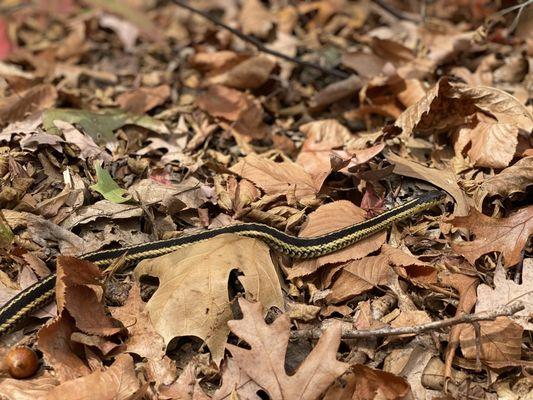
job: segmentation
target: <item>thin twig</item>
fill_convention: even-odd
[[[223,23],[216,18],[201,10],[199,10],[189,5],[181,0],[172,0],[175,4],[194,13],[203,17],[216,25],[221,27],[227,30],[241,39],[255,46],[260,51],[288,61],[297,64],[343,79],[347,79],[350,75],[342,71],[323,67],[317,64],[302,60],[298,58],[289,56],[285,54],[268,48],[259,40]]]
[[[342,335],[342,339],[353,339],[375,337],[394,336],[408,334],[418,334],[429,331],[443,328],[464,323],[469,323],[477,321],[493,320],[500,316],[510,316],[526,308],[520,301],[511,305],[501,306],[491,311],[486,311],[475,314],[465,314],[460,316],[409,327],[392,328],[388,327],[372,330],[357,330],[353,329],[343,330]],[[291,339],[318,339],[323,332],[321,328],[315,328],[313,329],[291,331]]]
[[[372,0],[372,1],[395,17],[399,19],[406,20],[413,22],[421,22],[422,18],[418,15],[398,10],[387,3],[386,1],[382,0]]]

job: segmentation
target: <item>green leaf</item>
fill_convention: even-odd
[[[12,244],[14,237],[14,235],[3,215],[0,210],[0,248],[4,249],[8,248]]]
[[[89,187],[101,194],[104,198],[114,203],[123,203],[129,201],[131,198],[131,194],[124,189],[120,188],[116,182],[112,178],[108,171],[104,169],[95,161],[95,166],[97,181],[97,183]]]
[[[53,108],[43,112],[43,126],[47,133],[60,135],[60,131],[54,124],[55,119],[78,125],[82,128],[84,132],[91,136],[96,143],[103,143],[108,142],[114,139],[113,131],[126,125],[136,125],[163,134],[168,134],[169,130],[162,122],[148,116],[140,116],[132,114],[119,110],[109,110],[104,113],[96,113],[85,110]]]

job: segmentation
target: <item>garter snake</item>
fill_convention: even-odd
[[[203,231],[180,237],[124,247],[118,249],[98,251],[82,255],[78,258],[90,261],[101,267],[107,266],[120,257],[129,263],[166,254],[185,246],[207,240],[221,234],[230,233],[260,239],[277,251],[296,258],[314,258],[335,252],[386,228],[395,222],[402,220],[431,207],[441,202],[444,196],[442,192],[433,191],[402,204],[368,220],[317,237],[295,237],[266,225],[257,223],[244,223]],[[33,311],[41,307],[51,300],[55,292],[56,275],[52,274],[30,286],[24,290],[0,307],[0,335],[7,333]]]

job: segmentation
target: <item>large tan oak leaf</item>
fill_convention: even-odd
[[[160,286],[148,302],[146,308],[156,331],[163,337],[166,345],[175,337],[184,336],[196,336],[204,340],[209,348],[214,361],[218,364],[223,357],[226,340],[229,330],[226,323],[233,317],[228,292],[228,283],[229,275],[232,270],[238,270],[245,275],[239,278],[249,298],[259,301],[267,307],[275,306],[283,309],[283,301],[279,279],[271,259],[268,246],[257,239],[245,238],[230,234],[225,234],[160,257],[141,262],[135,270],[135,276],[149,275],[159,278]]]
[[[259,303],[252,303],[240,298],[239,303],[243,313],[243,319],[229,321],[228,324],[232,332],[248,343],[250,349],[241,348],[234,345],[226,345],[235,361],[242,370],[269,394],[271,400],[287,400],[291,399],[308,400],[316,399],[340,376],[345,372],[349,365],[336,360],[336,355],[340,340],[341,328],[340,324],[335,324],[325,331],[315,347],[292,376],[288,376],[285,370],[285,359],[290,330],[290,320],[286,314],[280,316],[270,325],[266,324],[263,317],[263,306]]]
[[[465,217],[457,217],[450,221],[455,227],[463,227],[469,229],[475,236],[475,240],[467,242],[453,243],[452,247],[456,252],[462,255],[472,264],[480,257],[485,254],[491,252],[502,252],[504,259],[504,266],[508,268],[518,263],[521,258],[521,252],[524,248],[531,234],[533,234],[533,206],[529,206],[518,211],[506,218],[494,218],[486,216],[472,209],[470,214]]]

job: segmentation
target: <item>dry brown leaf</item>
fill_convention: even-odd
[[[348,78],[331,84],[314,94],[309,105],[312,111],[319,111],[336,102],[354,95],[363,87],[364,83],[357,75],[353,75]]]
[[[103,160],[104,161],[111,161],[112,157],[102,148],[98,146],[90,136],[84,134],[67,122],[59,120],[52,121],[53,123],[62,133],[65,139],[65,142],[77,146],[80,150],[78,157],[83,160],[86,160],[87,158]]]
[[[253,89],[258,88],[264,84],[268,79],[272,71],[276,65],[276,63],[271,57],[261,54],[253,56],[237,64],[230,69],[213,76],[209,76],[205,81],[205,86],[216,85],[222,85],[238,89]]]
[[[332,170],[330,159],[331,150],[338,148],[343,148],[346,143],[350,140],[352,136],[348,129],[343,126],[337,120],[330,119],[307,123],[301,126],[300,130],[307,135],[295,163],[300,164],[313,178],[315,182],[322,184]]]
[[[177,371],[174,362],[167,357],[165,351],[165,343],[163,339],[155,330],[151,322],[147,312],[145,303],[141,300],[140,289],[138,283],[134,282],[127,300],[122,307],[116,307],[110,309],[112,316],[121,322],[128,329],[128,337],[125,343],[127,352],[137,354],[142,357],[146,358],[146,367],[149,379],[156,382],[156,389],[161,385],[169,385],[174,381],[177,375]]]
[[[238,396],[237,399],[256,400],[262,399],[256,394],[262,388],[250,378],[236,363],[232,358],[227,358],[223,367],[222,368],[222,383],[220,387],[213,395],[212,400],[223,400],[234,399],[233,395]]]
[[[476,312],[489,311],[499,306],[505,306],[517,301],[521,302],[525,308],[517,313],[510,317],[513,321],[519,324],[526,330],[533,330],[533,323],[529,321],[532,314],[533,316],[533,258],[528,258],[523,261],[522,276],[522,284],[515,283],[513,280],[506,278],[505,270],[501,267],[497,267],[494,275],[494,290],[491,286],[484,284],[479,285],[477,289],[477,295]]]
[[[502,168],[508,165],[514,155],[519,131],[529,132],[533,124],[533,116],[517,99],[503,91],[490,87],[470,87],[463,84],[451,83],[445,77],[421,99],[402,113],[394,124],[402,130],[402,137],[406,138],[416,131],[423,134],[437,133],[457,129],[458,135],[454,148],[457,156],[461,156],[465,150],[476,166]]]
[[[419,282],[423,284],[433,284],[437,283],[437,270],[429,264],[420,260],[404,250],[390,246],[389,244],[384,244],[381,249],[381,254],[388,256],[390,265],[397,267],[395,269],[398,274],[404,278],[415,282]]]
[[[70,336],[77,331],[71,316],[63,315],[61,317],[53,321],[40,329],[38,336],[38,347],[43,353],[44,357],[48,364],[54,368],[54,371],[58,379],[63,382],[90,374],[91,371],[88,365],[79,356],[82,352],[83,348],[79,344],[72,341]]]
[[[450,194],[454,199],[456,203],[455,215],[463,216],[467,214],[469,209],[468,200],[464,193],[458,185],[456,175],[450,170],[440,170],[433,168],[426,167],[413,161],[408,160],[397,155],[391,152],[387,152],[386,157],[394,166],[394,173],[401,175],[423,180],[429,182]]]
[[[196,378],[197,361],[193,359],[193,360],[189,362],[176,381],[167,386],[162,386],[159,391],[160,395],[165,399],[171,398],[181,400],[211,400],[203,391],[199,383],[199,379]]]
[[[463,227],[469,229],[475,237],[473,241],[453,243],[452,249],[463,256],[473,265],[478,258],[487,253],[494,252],[502,252],[504,259],[504,265],[507,269],[521,261],[521,253],[525,246],[529,238],[533,233],[533,206],[529,206],[521,209],[506,218],[494,218],[486,216],[473,209],[467,217],[457,217],[448,222],[457,227]]]
[[[29,400],[42,399],[50,391],[59,384],[58,380],[55,377],[48,375],[30,379],[0,378],[0,397],[4,400]]]
[[[367,212],[348,201],[341,200],[321,206],[314,212],[309,215],[308,220],[299,233],[299,237],[309,237],[322,235],[351,225],[365,220],[366,213]],[[314,272],[323,265],[343,262],[360,259],[377,250],[385,243],[386,237],[386,232],[380,232],[356,243],[344,249],[331,254],[313,259],[296,261],[288,274],[289,279],[310,274]]]
[[[366,257],[363,259],[353,261],[347,265],[343,266],[339,274],[331,288],[331,293],[327,295],[326,300],[332,303],[339,303],[372,289],[377,286],[386,286],[394,273],[389,264],[389,257],[382,255]]]
[[[167,345],[174,337],[192,335],[204,339],[209,348],[214,361],[218,364],[223,357],[224,347],[229,330],[225,324],[232,318],[231,304],[228,297],[228,281],[230,272],[237,268],[244,274],[239,279],[250,298],[259,300],[269,307],[274,306],[283,309],[283,302],[279,280],[271,260],[268,246],[259,240],[228,234],[224,234],[209,240],[154,259],[142,261],[135,270],[136,277],[147,275],[159,277],[160,286],[147,304],[146,308],[156,331],[162,336]]]
[[[165,84],[155,87],[143,87],[125,92],[117,97],[117,102],[123,110],[136,114],[142,114],[164,103],[169,97],[171,93],[170,86]]]
[[[232,128],[250,139],[259,139],[264,138],[267,133],[267,128],[263,121],[263,111],[259,103],[250,95],[234,89],[219,85],[209,86],[207,93],[196,98],[196,104],[213,117],[220,117],[233,122]]]
[[[28,114],[43,110],[53,106],[57,97],[57,92],[55,87],[50,84],[42,84],[33,87],[25,92],[23,93],[17,93],[7,97],[0,99],[0,125],[19,120],[23,118]]]
[[[251,34],[261,38],[265,38],[273,27],[274,17],[268,9],[258,0],[245,0],[242,4],[241,12],[239,20],[244,34]]]
[[[251,153],[229,169],[235,173],[253,182],[268,194],[278,194],[287,195],[287,193],[293,194],[298,201],[304,198],[313,198],[320,191],[320,185],[298,164],[288,161],[278,163]]]
[[[285,315],[281,315],[272,324],[267,325],[263,318],[263,306],[259,303],[252,303],[240,298],[239,302],[243,315],[243,319],[229,321],[228,325],[233,333],[242,339],[250,346],[250,350],[231,345],[226,345],[238,366],[259,385],[262,389],[266,391],[272,400],[292,399],[313,400],[317,398],[332,384],[335,379],[344,373],[349,365],[336,360],[336,353],[340,342],[341,324],[334,324],[322,335],[314,349],[297,369],[293,375],[288,376],[285,370],[285,358],[290,330],[290,319]]]
[[[112,366],[104,371],[97,371],[87,376],[68,381],[54,388],[41,398],[45,400],[69,399],[74,400],[109,399],[118,400],[127,400],[136,398],[139,394],[141,390],[141,384],[135,373],[133,359],[128,355],[123,354],[118,356]]]
[[[367,53],[360,51],[355,51],[344,53],[341,61],[343,65],[356,71],[358,76],[367,79],[373,78],[375,76],[381,75],[383,68],[387,62],[386,60],[372,53]]]
[[[480,344],[479,355],[480,360],[485,361],[511,361],[520,360],[521,356],[522,339],[523,327],[516,323],[507,317],[499,317],[493,321],[479,321],[479,327],[480,331],[479,340]],[[467,359],[477,359],[476,333],[474,327],[469,324],[462,327],[460,335],[461,350]]]
[[[73,257],[63,256],[59,256],[57,260],[56,297],[59,315],[66,309],[76,322],[76,327],[82,331],[93,335],[110,336],[119,332],[123,329],[117,321],[107,315],[104,308],[103,289],[102,285],[103,275],[97,266],[87,261],[77,259]]]
[[[513,165],[506,168],[498,174],[486,179],[478,186],[474,195],[474,201],[477,209],[481,211],[485,197],[497,195],[506,198],[515,193],[525,192],[528,186],[533,185],[533,157],[529,156],[521,159]]]
[[[325,393],[324,400],[402,400],[407,398],[411,391],[409,384],[403,378],[388,372],[370,368],[361,364],[357,364],[352,366],[347,374],[343,378],[343,385],[334,385]]]

